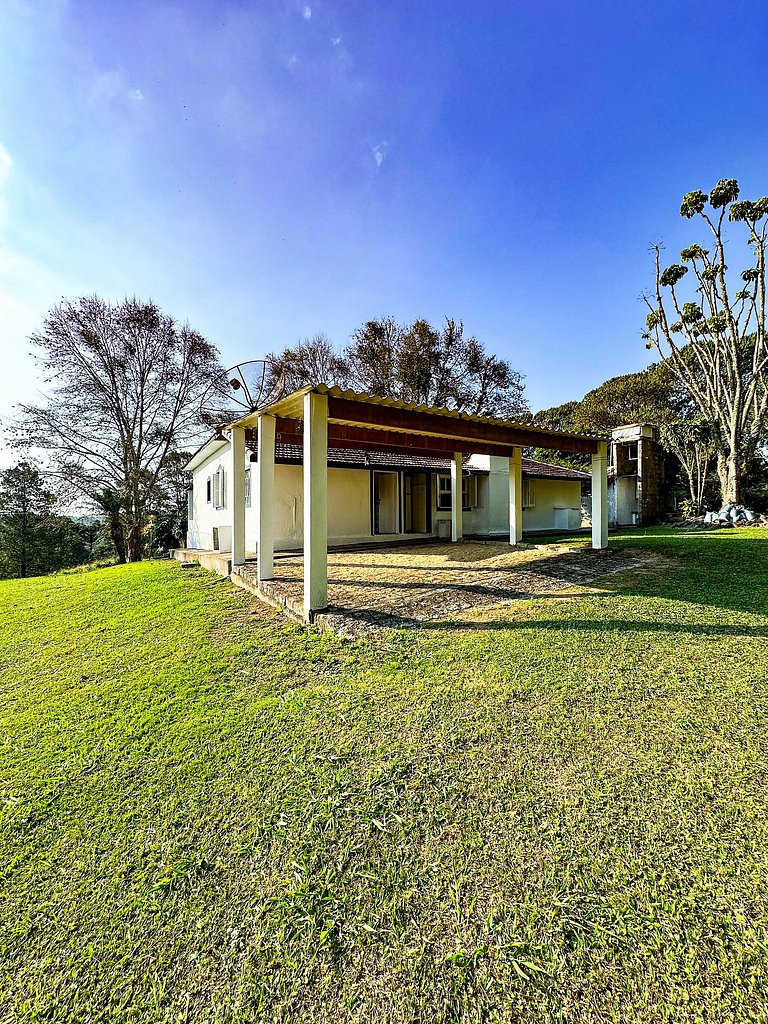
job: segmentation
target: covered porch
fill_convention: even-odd
[[[522,539],[522,452],[528,446],[590,454],[592,459],[592,548],[607,548],[607,441],[601,436],[552,431],[534,426],[418,405],[318,385],[307,387],[231,424],[232,536],[232,571],[237,572],[246,565],[245,534],[245,459],[246,431],[258,432],[258,537],[254,582],[268,600],[276,574],[274,529],[275,443],[301,445],[303,453],[303,556],[301,560],[301,617],[306,623],[329,607],[328,490],[328,447],[449,457],[451,486],[450,541],[455,544],[463,539],[462,482],[464,462],[469,454],[489,454],[509,459],[509,545],[516,546]]]
[[[624,551],[594,551],[582,544],[526,544],[513,548],[499,541],[473,540],[456,545],[435,540],[414,546],[369,547],[364,550],[330,551],[328,557],[328,608],[314,613],[314,623],[347,636],[361,636],[376,628],[425,627],[436,621],[453,618],[468,610],[547,594],[589,584],[598,577],[627,568],[630,560]],[[301,555],[282,555],[277,559],[272,580],[258,582],[256,564],[252,559],[233,570],[232,581],[258,594],[260,599],[284,610],[293,620],[304,621],[303,592],[303,559]]]

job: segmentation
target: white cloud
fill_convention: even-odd
[[[387,153],[388,145],[386,141],[383,141],[371,147],[372,154],[376,164],[377,169],[381,168]]]
[[[5,148],[0,143],[0,184],[3,184],[9,178],[13,163],[11,156]]]
[[[307,21],[311,20],[312,14],[312,8],[307,5],[303,7],[302,14],[303,19]]]
[[[339,45],[342,41],[340,36],[334,36],[336,37],[331,37],[330,41],[334,47]]]
[[[92,79],[89,98],[91,105],[96,107],[129,102],[136,103],[143,101],[145,97],[141,89],[129,87],[123,70],[100,71]]]

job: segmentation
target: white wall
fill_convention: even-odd
[[[557,524],[555,508],[581,510],[581,485],[579,480],[534,478],[535,503],[533,507],[523,509],[523,529],[533,531],[558,529],[562,528]],[[573,518],[577,513],[572,513]]]
[[[220,550],[229,550],[231,543],[231,474],[229,444],[215,452],[193,471],[193,480],[192,517],[188,524],[187,547],[213,550],[213,527],[220,528]],[[216,473],[221,466],[225,470],[225,507],[218,509],[211,503],[206,502],[206,481]]]
[[[211,551],[213,547],[213,527],[220,529],[220,550],[229,550],[231,539],[231,507],[232,489],[229,445],[215,452],[193,471],[193,515],[188,527],[187,546]],[[362,542],[371,538],[371,479],[369,470],[330,467],[328,473],[329,543]],[[486,535],[508,535],[508,459],[496,457],[473,457],[472,464],[488,469],[488,475],[477,475],[478,507],[463,513],[464,533]],[[289,550],[301,547],[303,532],[303,475],[301,466],[276,465],[275,550]],[[550,530],[556,528],[555,507],[578,509],[582,506],[580,481],[535,478],[535,507],[523,509],[523,529],[528,530]],[[245,511],[246,551],[252,553],[256,551],[258,530],[258,476],[256,463],[248,461],[244,470],[251,473],[251,504]],[[226,507],[219,509],[206,502],[206,480],[224,466],[226,477]],[[439,520],[450,521],[450,510],[437,510],[437,481],[432,477],[432,532],[437,536]]]
[[[471,513],[464,511],[464,532],[505,536],[509,535],[509,461],[507,457],[491,456],[473,456],[472,465],[488,469],[488,477],[479,477],[478,490],[479,507]],[[580,527],[581,485],[580,480],[533,478],[534,496],[534,507],[523,509],[523,530],[553,530],[557,528],[555,508],[579,510],[570,514],[570,529]],[[435,513],[438,517],[450,519],[450,513]]]
[[[508,457],[489,456],[489,533],[509,536],[509,461]]]
[[[370,473],[366,470],[344,469],[330,467],[328,471],[328,497],[329,543],[349,541],[355,538],[364,539],[371,536],[370,515]],[[301,465],[275,465],[275,486],[274,533],[276,550],[288,550],[301,547],[303,540],[303,473]],[[252,463],[252,507],[246,510],[246,550],[256,551],[258,528],[258,476],[256,463]]]
[[[187,545],[192,548],[212,550],[213,546],[213,529],[218,526],[220,533],[220,550],[227,550],[231,540],[231,481],[229,445],[215,453],[193,470],[192,517],[188,525]],[[367,470],[345,469],[330,467],[329,472],[329,539],[330,543],[370,538],[371,534],[370,509],[370,475]],[[279,551],[301,547],[303,535],[303,475],[301,466],[277,465],[275,469],[276,496],[275,519],[275,546]],[[246,551],[256,551],[258,531],[258,475],[256,462],[246,461],[245,472],[251,474],[251,502],[245,511]],[[206,501],[206,481],[223,465],[226,476],[226,507],[218,508]]]

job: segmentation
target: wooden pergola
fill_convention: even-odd
[[[592,547],[607,548],[607,439],[603,436],[554,431],[539,427],[358,393],[318,384],[301,389],[231,424],[232,490],[232,565],[239,565],[245,562],[245,443],[255,428],[258,434],[258,528],[257,565],[259,582],[273,578],[274,554],[274,515],[275,443],[296,444],[303,447],[304,549],[304,618],[311,622],[313,613],[327,607],[327,556],[328,524],[327,467],[329,447],[396,453],[403,455],[451,456],[451,540],[462,540],[462,458],[469,454],[487,454],[509,458],[509,544],[516,545],[522,538],[522,449],[530,446],[592,455]]]

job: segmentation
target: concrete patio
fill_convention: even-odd
[[[461,543],[433,543],[396,548],[328,553],[328,608],[312,617],[317,626],[355,637],[377,628],[398,628],[448,618],[464,610],[552,592],[589,583],[600,576],[634,566],[634,560],[624,553],[563,545],[523,545],[511,549],[507,543],[468,541]],[[303,621],[303,556],[285,555],[275,559],[273,579],[258,581],[255,560],[234,568],[232,580],[257,594],[261,599],[285,610],[295,621]]]

